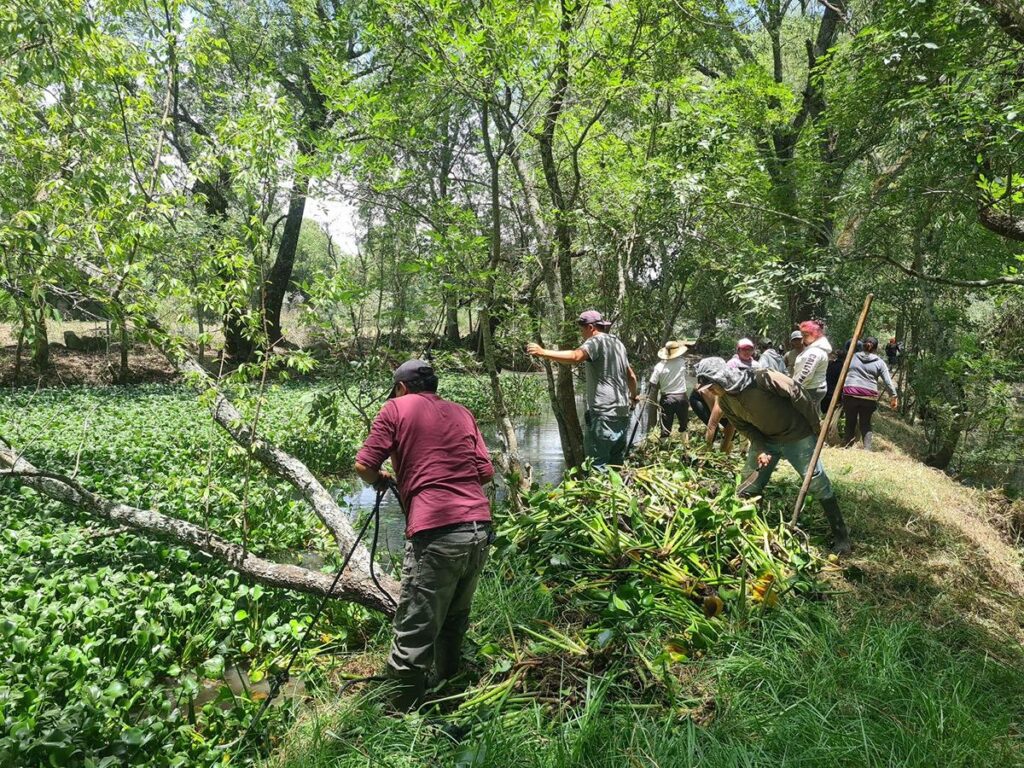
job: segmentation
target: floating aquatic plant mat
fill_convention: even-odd
[[[629,679],[635,689],[671,694],[683,663],[713,651],[728,622],[756,616],[797,595],[818,591],[817,575],[824,561],[785,527],[777,510],[769,520],[750,502],[735,496],[737,478],[733,463],[713,454],[648,454],[645,465],[569,478],[556,488],[535,493],[524,516],[506,521],[500,528],[494,561],[519,585],[526,571],[536,579],[535,588],[551,596],[558,620],[545,621],[519,616],[519,626],[510,626],[515,648],[485,642],[481,653],[492,662],[491,685],[479,690],[463,706],[492,701],[501,696],[525,695],[560,701],[573,689],[566,677],[582,680],[591,673],[617,674]]]

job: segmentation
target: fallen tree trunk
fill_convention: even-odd
[[[0,464],[7,468],[3,475],[10,476],[48,497],[79,508],[95,516],[140,532],[172,540],[218,560],[248,579],[270,586],[285,588],[316,595],[328,595],[333,579],[332,575],[294,565],[277,563],[257,556],[243,547],[214,534],[201,526],[151,510],[145,510],[105,499],[93,493],[71,478],[58,474],[39,470],[9,447],[0,446]],[[398,595],[397,584],[392,580],[381,577],[381,582],[389,594],[384,595],[368,576],[350,569],[341,577],[332,594],[336,598],[351,601],[392,616]]]
[[[233,440],[244,448],[271,473],[285,480],[296,489],[329,531],[342,553],[354,547],[356,536],[347,514],[304,463],[258,435],[228,398],[220,391],[215,380],[184,346],[176,342],[153,316],[126,317],[142,331],[177,371],[183,374],[199,395],[211,397],[211,415]],[[360,544],[355,549],[349,565],[350,574],[346,574],[336,591],[338,597],[366,605],[367,594],[380,594],[370,575],[371,556],[366,547]],[[156,530],[193,547],[196,536],[212,542],[213,533],[173,518],[161,516],[167,522]],[[125,287],[123,278],[114,290],[108,289],[111,278],[95,265],[79,258],[76,263],[90,283],[105,288],[105,300],[121,303]],[[226,556],[230,553],[236,562],[246,563],[243,548],[225,549],[238,546],[219,538],[221,545],[205,552],[224,561],[233,568],[239,567]],[[394,597],[398,592],[398,582],[382,573],[377,580]],[[313,583],[304,576],[292,583],[293,588],[308,592]],[[92,511],[125,506],[96,498],[102,506],[84,505]],[[378,600],[376,608],[392,615],[393,609]],[[76,499],[88,500],[88,495],[61,498],[77,505]],[[258,559],[259,563],[280,568],[292,568]],[[250,575],[269,573],[249,562],[255,569]],[[188,526],[195,529],[193,537]]]

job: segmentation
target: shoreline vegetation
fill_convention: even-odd
[[[474,606],[469,689],[435,711],[398,720],[385,714],[377,687],[358,687],[337,699],[340,682],[378,670],[390,636],[384,618],[352,605],[334,604],[300,661],[303,689],[271,709],[264,722],[274,767],[385,764],[398,753],[408,765],[671,765],[699,759],[706,764],[972,765],[990,759],[1007,766],[1021,761],[1024,714],[1024,574],[1005,506],[913,460],[886,439],[877,453],[828,449],[824,458],[844,502],[857,550],[839,565],[814,558],[825,528],[814,509],[805,514],[811,543],[801,588],[766,588],[752,565],[741,583],[733,556],[715,559],[730,583],[697,578],[692,595],[677,605],[643,578],[618,592],[593,581],[609,551],[622,572],[664,563],[624,540],[651,509],[672,520],[673,493],[688,493],[687,509],[732,509],[739,522],[723,526],[736,541],[754,541],[784,564],[803,547],[765,539],[791,503],[798,478],[782,470],[757,516],[769,526],[749,539],[750,513],[728,504],[737,458],[701,457],[674,441],[664,453],[650,440],[622,476],[626,484],[648,483],[638,498],[625,486],[594,488],[593,481],[571,480],[536,495],[527,509],[533,522],[506,520]],[[238,736],[264,695],[266,682],[311,614],[314,598],[243,583],[229,570],[183,549],[104,524],[6,481],[0,499],[6,524],[0,554],[7,575],[0,601],[0,629],[14,656],[2,675],[4,731],[0,738],[0,764],[193,765],[224,757],[218,747]],[[247,464],[183,387],[5,391],[0,400],[3,435],[18,439],[38,464],[71,472],[98,493],[202,522],[227,537],[240,534],[261,553],[318,552],[329,571],[339,565],[333,545],[288,487]],[[310,427],[318,384],[294,382],[268,389],[263,424],[269,435],[327,475],[350,464],[361,426],[349,406],[337,408],[333,429]],[[621,493],[620,530],[596,527]],[[256,759],[257,743],[231,758],[235,765]],[[463,382],[454,388],[471,401],[479,385]],[[583,525],[591,543],[567,532]]]
[[[323,697],[303,713],[267,764],[275,768],[384,764],[401,754],[404,765],[515,766],[788,766],[906,766],[1020,764],[1024,756],[1020,727],[1024,719],[1024,653],[1024,575],[1021,550],[1013,538],[992,525],[991,498],[915,461],[884,436],[876,453],[828,448],[824,457],[845,504],[856,546],[853,556],[823,569],[824,590],[817,598],[786,601],[771,610],[729,619],[712,653],[685,661],[680,668],[681,694],[671,706],[653,701],[633,684],[604,675],[581,681],[572,677],[575,665],[554,655],[564,696],[554,703],[541,700],[525,686],[515,685],[489,706],[447,716],[388,717],[376,693]],[[488,635],[488,643],[513,647],[536,640],[514,628],[539,617],[560,632],[572,632],[575,601],[561,603],[521,569],[498,563],[481,585],[471,638],[506,627],[500,641]],[[772,514],[787,514],[799,479],[787,469],[767,499]],[[807,511],[812,540],[824,537],[824,523]],[[895,434],[892,423],[881,424],[882,436]]]
[[[0,768],[419,768],[504,768],[1024,766],[1024,1],[716,0],[206,0],[16,1],[0,9],[0,757]],[[385,687],[362,679],[382,670],[402,589],[395,560],[406,544],[400,500],[357,481],[353,460],[402,362],[429,359],[445,395],[474,412],[497,472],[488,492],[500,531],[474,603],[465,677],[431,693],[432,705],[404,718],[385,711]],[[806,341],[836,355],[805,354],[800,384],[852,395],[866,450],[826,447],[823,457],[855,550],[825,556],[828,527],[812,497],[797,528],[787,528],[800,478],[782,467],[756,504],[736,498],[742,457],[707,451],[697,418],[686,439],[642,436],[662,404],[679,412],[694,381],[664,380],[655,362],[683,344],[694,357],[799,354]],[[601,419],[600,354],[578,352],[590,328],[611,328],[651,401],[629,419],[628,465],[608,475],[586,472],[621,419]],[[869,350],[881,350],[897,396],[872,411],[873,375],[889,381]],[[358,538],[372,508],[381,512],[368,546]],[[240,741],[289,671],[284,691]]]

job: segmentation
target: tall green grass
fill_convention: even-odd
[[[277,768],[341,768],[345,766],[475,766],[539,768],[650,766],[928,766],[1024,766],[1024,671],[962,648],[966,635],[933,630],[913,620],[881,617],[869,606],[842,617],[834,603],[816,603],[777,613],[733,632],[719,659],[691,663],[679,671],[693,697],[675,709],[649,709],[630,701],[630,693],[592,679],[584,701],[560,710],[539,705],[480,713],[461,724],[470,731],[458,741],[449,736],[453,719],[416,715],[399,718],[385,715],[378,692],[325,703],[295,729],[271,764]],[[488,605],[488,622],[496,628],[508,614],[530,606],[529,591],[506,588],[517,604]]]

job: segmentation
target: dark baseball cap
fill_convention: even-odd
[[[594,325],[604,327],[608,327],[611,325],[611,321],[605,320],[600,312],[593,310],[588,310],[581,313],[577,319],[577,324],[582,325]]]
[[[395,398],[396,394],[397,384],[409,382],[429,377],[434,375],[434,370],[430,364],[425,361],[418,359],[412,359],[403,363],[394,370],[393,375],[393,387],[387,399]]]

